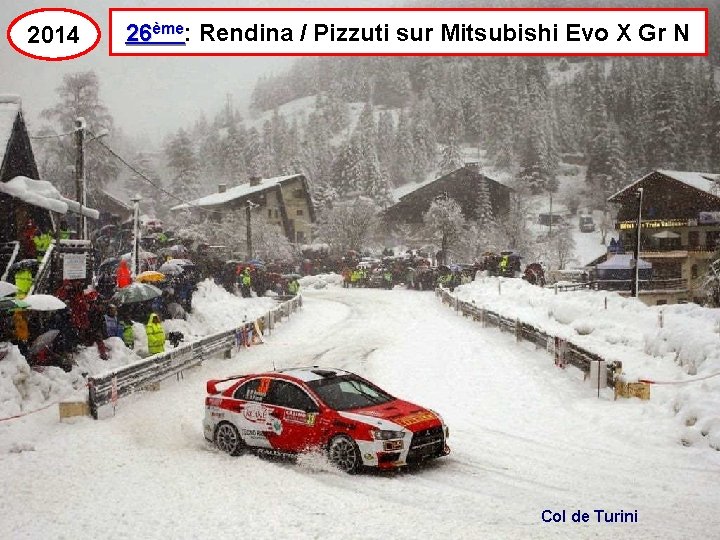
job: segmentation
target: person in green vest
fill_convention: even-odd
[[[32,271],[28,268],[21,268],[16,272],[14,277],[15,285],[17,288],[16,297],[19,299],[25,298],[28,294],[32,286],[33,282],[33,278]]]
[[[127,315],[123,316],[120,324],[122,331],[122,339],[126,347],[130,349],[134,349],[134,330],[132,321]]]
[[[63,240],[70,239],[70,237],[71,233],[67,223],[65,220],[61,220],[59,224],[58,231],[58,235],[59,239]]]
[[[394,288],[393,287],[393,275],[391,270],[389,269],[385,269],[383,273],[383,278],[385,286],[385,288],[390,289]]]
[[[148,343],[148,351],[150,355],[153,355],[164,352],[165,332],[158,315],[154,312],[150,314],[146,327],[146,331]]]
[[[250,272],[250,268],[246,267],[241,275],[241,280],[240,278],[241,286],[241,293],[242,297],[251,297],[251,290],[252,278]]]
[[[42,261],[42,260],[52,241],[52,235],[48,232],[36,234],[33,238],[33,242],[35,246],[36,253],[36,257],[38,261]]]
[[[298,294],[300,287],[298,280],[295,278],[293,278],[289,281],[288,286],[288,290],[289,294],[294,296]]]

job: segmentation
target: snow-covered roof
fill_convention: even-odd
[[[653,174],[658,173],[680,182],[688,186],[720,198],[720,185],[715,182],[720,181],[720,174],[700,172],[665,170],[654,171],[646,175],[609,197],[608,200],[612,200],[617,196],[641,182]]]
[[[0,95],[0,164],[2,164],[12,131],[13,126],[21,107],[21,101],[19,96],[9,95]]]
[[[629,269],[633,267],[632,261],[634,256],[631,254],[616,254],[604,262],[597,265],[597,270]],[[639,268],[644,269],[652,268],[652,264],[641,258],[639,260]]]
[[[305,382],[322,379],[323,375],[315,372],[318,371],[322,372],[325,371],[333,371],[339,376],[346,375],[350,373],[342,369],[330,368],[325,368],[309,367],[307,368],[291,368],[278,371],[285,375],[290,376]]]
[[[61,214],[65,214],[69,211],[80,214],[93,219],[99,219],[99,211],[85,206],[83,207],[76,201],[64,198],[56,188],[49,181],[34,180],[24,176],[16,176],[6,183],[0,182],[0,191],[34,206],[46,209]]]
[[[219,192],[208,195],[187,203],[182,204],[172,207],[171,210],[175,210],[186,209],[195,206],[208,207],[222,205],[236,199],[245,197],[249,195],[261,192],[278,185],[288,180],[303,176],[299,173],[291,175],[261,179],[257,185],[253,185],[247,183],[228,189],[224,192]]]

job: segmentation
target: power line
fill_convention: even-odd
[[[96,137],[94,140],[98,142],[102,147],[142,179],[147,182],[159,191],[182,203],[209,213],[222,214],[225,212],[209,209],[185,200],[171,192],[165,189],[149,178],[103,142],[102,140]]]
[[[58,134],[44,135],[40,135],[30,136],[28,137],[32,140],[39,140],[46,139],[59,138],[74,134],[75,130],[64,133]]]

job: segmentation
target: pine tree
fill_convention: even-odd
[[[430,238],[440,243],[440,264],[447,264],[449,261],[449,256],[455,246],[458,242],[465,226],[465,219],[460,206],[454,199],[445,198],[433,201],[423,217],[426,232]]]
[[[181,127],[166,146],[165,151],[169,167],[172,175],[169,184],[169,189],[178,197],[183,200],[188,201],[198,195],[198,163],[192,143],[186,132]]]
[[[438,166],[438,171],[437,176],[440,177],[450,173],[464,166],[464,160],[459,147],[454,137],[450,136],[447,143],[443,147],[440,160]]]

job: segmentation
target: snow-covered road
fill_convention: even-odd
[[[304,308],[267,338],[267,344],[242,351],[229,360],[213,359],[186,373],[184,380],[165,382],[161,390],[121,401],[115,417],[104,421],[81,419],[72,424],[58,424],[54,408],[0,427],[0,457],[4,490],[0,538],[399,538],[533,538],[604,537],[711,538],[720,532],[720,453],[703,448],[684,448],[677,442],[671,419],[638,400],[613,402],[609,392],[598,399],[575,370],[558,371],[546,352],[456,315],[428,292],[330,289],[306,292]],[[235,373],[271,369],[312,364],[356,371],[398,396],[438,410],[450,426],[452,454],[422,469],[394,474],[349,476],[330,469],[319,455],[302,457],[296,465],[249,457],[230,458],[204,442],[201,426],[206,379]],[[637,512],[639,523],[596,523],[595,510]],[[544,523],[540,517],[544,510],[567,511],[567,523]],[[571,523],[571,513],[579,509],[589,514],[590,523]]]

